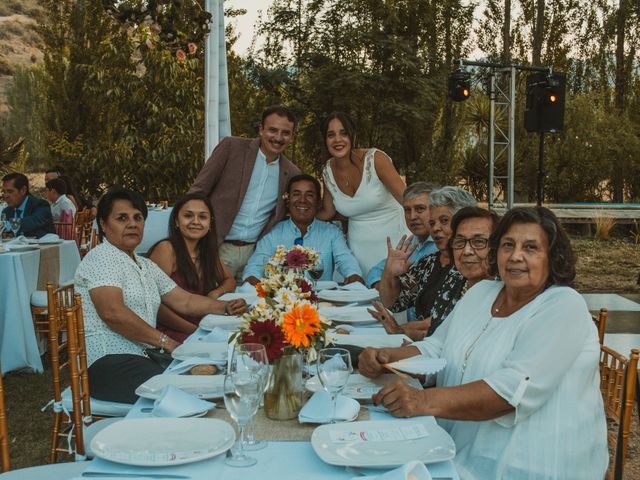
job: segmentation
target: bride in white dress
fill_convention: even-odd
[[[323,205],[317,217],[322,220],[330,220],[338,213],[348,218],[348,244],[360,264],[365,279],[369,270],[387,255],[387,236],[392,240],[392,246],[396,244],[403,235],[411,235],[404,221],[402,196],[406,186],[387,154],[374,148],[362,149],[355,149],[355,125],[347,114],[340,112],[333,112],[324,122],[322,131],[328,151],[332,157],[326,163],[323,173],[324,186]]]

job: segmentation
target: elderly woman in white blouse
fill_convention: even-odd
[[[575,263],[569,240],[556,218],[547,208],[514,208],[504,216],[490,240],[490,269],[493,274],[499,273],[500,281],[483,281],[469,290],[433,336],[409,346],[392,349],[366,349],[359,358],[360,373],[373,378],[384,372],[384,363],[421,354],[446,359],[448,365],[438,374],[436,387],[420,390],[399,382],[390,383],[372,398],[375,403],[385,405],[393,415],[401,417],[433,415],[452,436],[457,448],[455,460],[461,479],[602,479],[608,463],[606,429],[598,376],[599,346],[597,333],[583,298],[570,286],[575,276]]]
[[[89,252],[78,267],[75,277],[76,290],[82,295],[91,394],[94,398],[131,404],[136,401],[135,389],[146,380],[163,371],[162,367],[143,353],[147,347],[158,347],[162,351],[170,352],[178,346],[177,342],[155,328],[159,306],[162,302],[178,313],[202,317],[209,313],[239,314],[247,310],[243,299],[225,302],[189,293],[179,287],[152,261],[134,254],[142,239],[147,210],[143,198],[135,192],[122,188],[114,188],[105,194],[99,202],[97,215],[99,232],[104,241]]]

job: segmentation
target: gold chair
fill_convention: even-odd
[[[1,370],[0,368],[0,456],[1,460],[0,467],[0,472],[4,472],[8,471],[10,467],[9,448],[9,443],[7,423],[6,415],[5,411],[4,394]]]
[[[606,308],[601,308],[597,317],[594,315],[591,316],[598,330],[598,333],[600,345],[604,345],[604,341],[606,325],[607,321],[608,311]]]
[[[76,240],[76,232],[75,223],[72,218],[71,222],[54,222],[54,228],[55,232],[61,239],[68,240]]]
[[[600,373],[601,379],[600,388],[603,396],[605,415],[616,424],[616,428],[608,433],[608,443],[612,446],[613,456],[606,474],[606,479],[622,478],[626,459],[637,375],[638,363],[640,353],[639,349],[632,349],[628,359],[619,353],[603,345],[600,348]]]

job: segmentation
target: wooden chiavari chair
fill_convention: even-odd
[[[613,456],[606,474],[606,479],[621,479],[624,469],[626,459],[637,375],[638,363],[640,353],[639,349],[632,349],[629,358],[627,358],[603,344],[600,348],[600,372],[601,380],[600,387],[603,398],[606,417],[614,422],[617,427],[608,433],[608,443],[612,446]]]
[[[598,333],[600,345],[604,345],[604,341],[606,325],[607,321],[608,311],[606,308],[601,308],[599,312],[598,316],[592,315],[592,318],[598,330]]]
[[[76,214],[75,225],[75,238],[82,258],[94,245],[92,239],[94,229],[93,224],[94,218],[90,210],[86,208]]]
[[[1,467],[0,472],[4,472],[8,471],[10,467],[9,448],[9,443],[7,422],[4,398],[4,392],[1,372],[0,368],[0,457],[1,461],[0,466]]]

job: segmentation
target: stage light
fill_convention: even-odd
[[[449,75],[448,80],[448,93],[450,98],[454,101],[460,102],[468,99],[471,91],[471,74],[465,71],[457,70]]]

